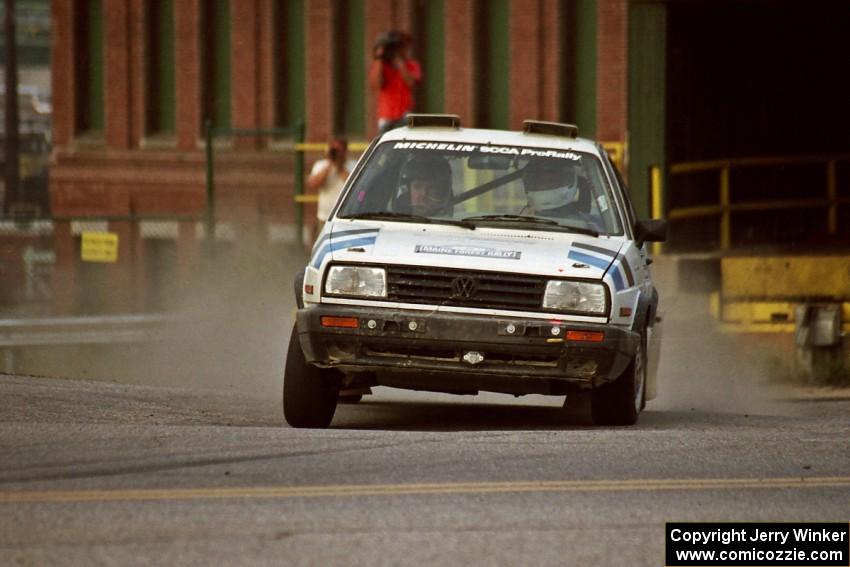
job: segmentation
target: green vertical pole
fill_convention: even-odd
[[[575,56],[575,122],[583,136],[592,138],[596,135],[597,110],[596,106],[597,94],[596,84],[598,59],[597,38],[598,19],[597,14],[597,0],[577,0],[575,7]]]
[[[651,211],[649,206],[651,195],[645,171],[651,166],[658,165],[662,176],[666,176],[666,114],[667,8],[663,3],[641,3],[629,5],[628,98],[629,165],[629,187],[638,217],[646,217]]]
[[[215,235],[215,199],[214,170],[213,129],[211,121],[208,118],[204,123],[206,159],[206,194],[207,204],[205,218],[205,234],[208,259],[212,260],[214,255],[213,246]]]
[[[444,19],[444,0],[432,0],[424,4],[425,53],[424,62],[423,102],[417,108],[431,113],[445,113],[444,93],[445,89]]]
[[[345,98],[345,114],[343,123],[344,131],[350,136],[362,136],[365,132],[365,117],[367,85],[366,74],[366,67],[364,66],[366,42],[365,35],[365,2],[361,0],[349,0],[347,4],[347,43],[345,50],[347,60],[343,72],[347,74]]]
[[[299,120],[295,125],[296,133],[295,175],[295,195],[298,197],[304,194],[304,152],[299,146],[304,143],[305,137],[305,124],[303,120]],[[299,246],[303,247],[303,228],[304,224],[303,211],[303,203],[296,199],[295,215],[296,235],[296,241]]]
[[[489,1],[489,45],[490,53],[487,60],[489,83],[487,87],[489,91],[484,99],[484,103],[490,106],[489,112],[490,128],[506,129],[510,127],[509,121],[510,111],[510,59],[511,55],[509,42],[510,4],[509,0]]]

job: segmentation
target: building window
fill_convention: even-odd
[[[15,3],[14,14],[16,25],[17,62],[20,68],[33,67],[48,67],[50,63],[51,25],[51,13],[49,0],[32,1],[19,0]],[[0,65],[5,62],[5,50],[0,48]],[[0,39],[0,46],[4,45],[5,37]],[[0,2],[0,6],[4,6],[4,2]]]
[[[416,0],[414,7],[414,28],[413,33],[414,55],[421,63],[423,75],[423,80],[417,91],[414,110],[429,113],[441,113],[445,111],[444,92],[444,0]]]
[[[202,111],[203,122],[210,121],[213,126],[220,128],[230,128],[230,4],[229,0],[202,0],[201,29],[202,74],[201,85],[203,106]]]
[[[146,6],[147,30],[146,85],[146,133],[150,135],[173,135],[175,131],[175,33],[174,0],[149,0]]]
[[[293,127],[298,122],[304,119],[305,99],[305,64],[304,49],[305,45],[304,0],[279,0],[274,4],[275,50],[274,58],[275,64],[274,80],[275,96],[275,127]]]
[[[365,32],[364,27],[365,15],[364,0],[339,0],[336,4],[334,44],[333,71],[334,91],[336,95],[334,118],[334,130],[354,137],[365,135],[366,78],[365,43]]]
[[[76,106],[75,111],[77,134],[92,133],[102,133],[104,129],[104,68],[103,37],[104,25],[102,0],[77,0],[74,22],[76,77]]]
[[[478,30],[476,34],[476,58],[475,65],[479,78],[475,95],[476,123],[477,127],[505,129],[509,126],[510,55],[509,42],[509,0],[478,0],[476,7]]]

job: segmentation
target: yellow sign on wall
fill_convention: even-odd
[[[114,233],[90,232],[82,232],[81,258],[83,262],[115,263],[118,259],[118,235]]]

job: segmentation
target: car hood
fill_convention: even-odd
[[[473,230],[447,225],[425,225],[404,223],[335,221],[329,232],[316,247],[312,264],[317,268],[327,259],[339,262],[416,265],[447,268],[534,274],[555,277],[569,277],[601,279],[616,257],[623,243],[615,237],[595,237],[572,233],[480,227]]]

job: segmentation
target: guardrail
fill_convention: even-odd
[[[15,349],[42,346],[68,346],[88,344],[119,344],[152,342],[169,338],[163,331],[167,322],[173,321],[172,317],[160,314],[140,314],[136,315],[96,316],[49,318],[0,319],[0,350],[3,356],[3,372],[13,373],[15,365]]]

